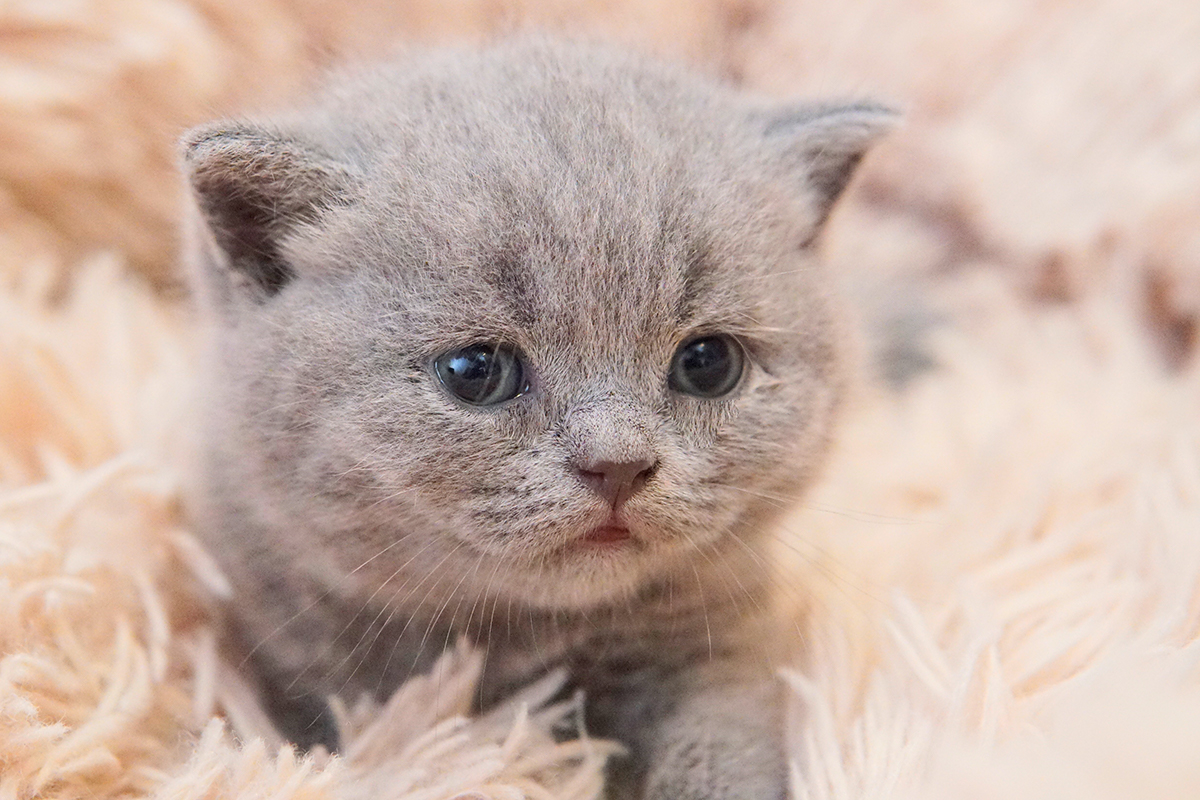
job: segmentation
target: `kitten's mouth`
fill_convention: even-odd
[[[629,541],[632,537],[629,528],[618,523],[610,522],[592,529],[577,540],[579,544],[587,546],[606,547],[619,546]]]

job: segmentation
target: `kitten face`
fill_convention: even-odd
[[[193,134],[187,158],[203,222],[195,232],[198,285],[214,328],[206,492],[211,507],[232,509],[281,549],[308,550],[311,569],[339,577],[354,571],[365,587],[383,587],[404,569],[433,575],[424,593],[490,594],[550,607],[582,607],[627,594],[656,574],[753,534],[805,485],[821,459],[840,388],[834,313],[809,245],[864,147],[886,126],[886,112],[862,107],[764,115],[721,91],[617,56],[525,43],[474,57],[360,76],[329,95],[321,107],[278,125],[211,129]],[[523,374],[503,402],[475,406],[456,397],[437,359],[478,344],[514,355]],[[682,345],[711,336],[745,359],[733,389],[710,398],[688,394],[669,374]],[[420,601],[422,589],[397,591],[390,603]]]

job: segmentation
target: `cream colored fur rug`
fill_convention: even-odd
[[[228,587],[187,531],[178,504],[192,360],[189,318],[175,300],[143,279],[169,285],[173,196],[171,141],[182,124],[297,90],[306,66],[344,50],[372,52],[388,37],[485,33],[527,19],[657,43],[780,94],[853,89],[892,96],[909,106],[909,127],[877,154],[831,233],[830,258],[853,286],[915,284],[940,322],[929,336],[938,366],[896,393],[865,378],[827,477],[789,521],[778,552],[786,592],[808,606],[805,660],[787,671],[796,798],[1190,798],[1200,796],[1200,363],[1192,347],[1200,295],[1200,9],[1187,0],[1132,3],[980,2],[960,5],[903,0],[850,3],[475,4],[365,3],[333,19],[314,1],[33,0],[0,6],[0,697],[0,798],[497,798],[596,798],[610,745],[585,739],[555,744],[549,726],[576,719],[573,705],[544,707],[553,685],[536,686],[483,719],[464,720],[477,658],[461,651],[403,689],[386,707],[342,710],[349,745],[340,757],[299,758],[280,743],[213,643],[214,609]]]

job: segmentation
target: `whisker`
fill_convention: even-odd
[[[408,534],[404,534],[360,564],[345,575],[336,583],[261,640],[247,653],[239,664],[238,669],[242,669],[253,655],[287,627],[326,599],[347,580],[355,574],[405,540]]]
[[[816,503],[801,498],[751,489],[733,484],[708,479],[704,485],[725,488],[775,502],[777,508],[796,507],[833,514],[862,522],[876,524],[909,525],[919,524],[919,520],[874,512],[839,508]]]
[[[461,587],[468,577],[474,575],[486,556],[486,552],[480,552],[471,570],[464,572],[463,576],[448,597],[446,602],[438,611],[434,618],[427,627],[426,631],[418,648],[417,660],[424,648],[425,639],[436,625],[441,616],[443,609],[448,605],[450,597],[457,596],[458,601],[446,627],[446,634],[439,655],[448,651],[450,644],[450,639],[453,633],[459,610],[465,598],[461,592]],[[439,671],[437,675],[438,679],[435,691],[435,701],[434,705],[435,717],[438,716],[437,710],[440,706],[442,681],[443,673]]]
[[[713,644],[711,628],[705,595],[703,588],[703,582],[699,572],[692,563],[692,570],[696,580],[697,589],[701,601],[707,637],[709,661],[713,660]]]
[[[287,688],[291,689],[321,657],[328,653],[349,630],[354,623],[371,605],[376,596],[396,577],[402,572],[417,558],[431,546],[432,542],[427,542],[406,561],[395,569],[372,593],[364,602],[357,612],[351,617],[322,653],[311,660],[306,668],[296,675]],[[324,677],[328,680],[353,657],[364,640],[383,614],[382,608],[368,625],[366,630],[348,653],[343,657],[339,663],[327,671]]]
[[[426,576],[414,586],[399,604],[395,604],[395,598],[398,593],[394,594],[390,603],[394,607],[388,618],[389,622],[402,607],[407,606],[409,601],[425,580],[440,572],[446,562],[463,548],[463,543],[457,541],[454,547],[442,558]],[[386,675],[392,661],[406,633],[416,616],[415,612],[409,614],[395,640],[380,674]],[[442,579],[440,575],[429,587],[415,607],[423,608],[426,602],[437,587],[441,585]],[[422,646],[418,648],[409,667],[408,677],[412,676],[423,651],[424,636]]]
[[[480,672],[481,677],[477,684],[477,705],[482,708],[485,680],[488,662],[493,644],[493,628],[496,610],[499,603],[499,596],[493,598],[491,605],[491,610],[483,646],[483,660]],[[486,597],[491,596],[493,582],[499,570],[504,556],[496,557],[496,563],[486,585],[484,592],[484,608],[481,608],[481,618],[480,623],[482,629],[482,614],[486,604]]]
[[[338,665],[336,669],[340,670],[361,646],[366,639],[370,629],[386,612],[387,616],[375,632],[362,656],[351,672],[342,683],[341,692],[345,689],[365,663],[383,632],[387,630],[399,609],[395,602],[396,598],[408,584],[410,580],[405,580],[382,607],[366,631],[352,650]],[[418,581],[404,598],[405,602],[430,578],[438,574],[443,566],[457,551],[462,545],[457,543],[437,564]],[[410,614],[393,647],[392,654],[394,652],[413,618]],[[391,660],[391,653],[380,672],[380,681],[384,680]],[[440,582],[440,577],[426,592],[425,598]],[[422,550],[426,549],[434,543],[431,539]],[[400,568],[402,569],[408,566],[412,559]]]

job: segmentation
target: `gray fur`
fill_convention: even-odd
[[[237,586],[231,635],[247,650],[280,719],[301,742],[323,738],[305,698],[389,692],[461,635],[488,649],[480,705],[562,664],[587,693],[589,726],[628,743],[631,753],[616,785],[650,798],[771,798],[785,795],[779,704],[773,671],[779,641],[769,610],[771,570],[759,553],[783,507],[809,484],[826,450],[842,384],[836,312],[811,243],[859,158],[891,122],[889,111],[866,105],[773,108],[679,72],[602,49],[523,39],[476,53],[440,51],[341,77],[307,110],[272,120],[213,125],[188,134],[184,156],[195,199],[187,248],[194,286],[211,332],[201,435],[204,455],[193,503],[195,522]],[[529,393],[497,408],[470,408],[448,396],[430,370],[435,355],[477,341],[506,342],[523,352],[533,376]],[[753,364],[740,387],[725,399],[701,400],[671,393],[665,374],[675,348],[692,334],[719,331],[738,336]],[[577,472],[589,459],[646,460],[656,467],[622,506],[634,543],[618,548],[581,548],[571,543],[609,517],[610,506]]]

